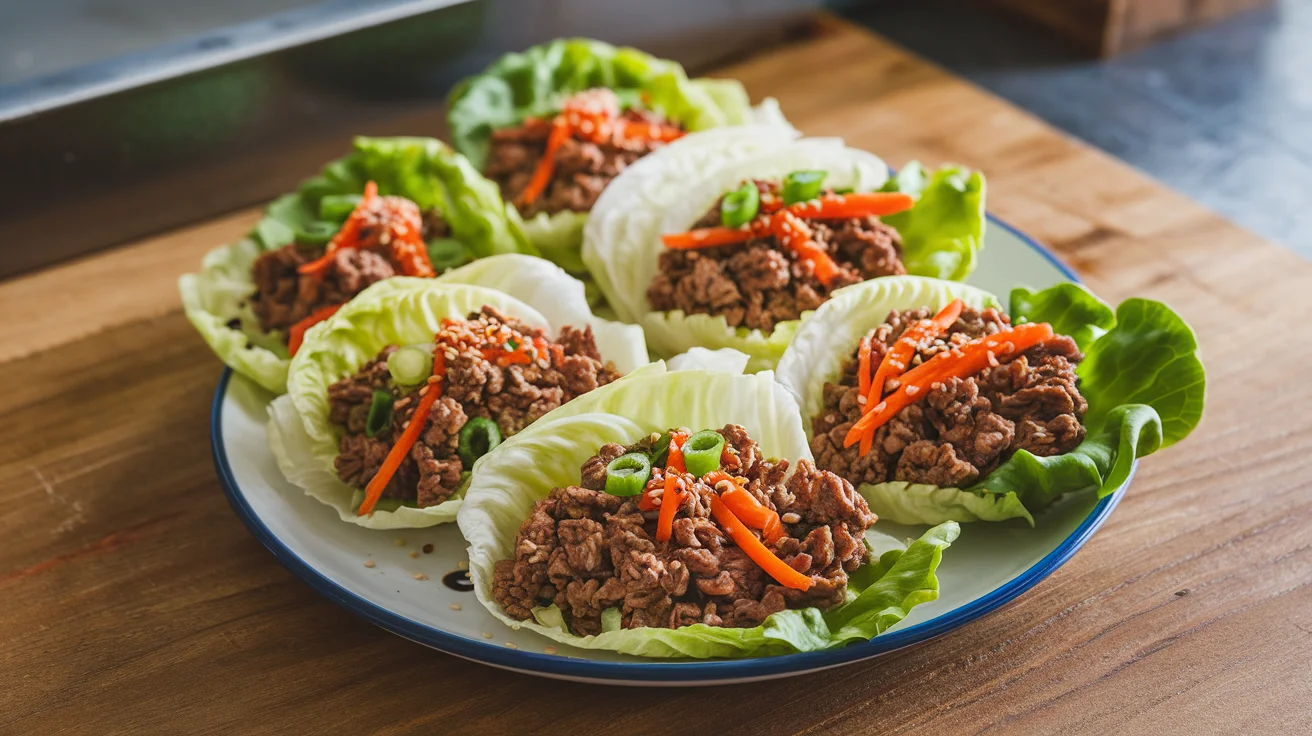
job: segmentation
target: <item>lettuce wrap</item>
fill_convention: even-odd
[[[531,326],[543,328],[555,337],[563,326],[591,326],[599,352],[624,375],[647,363],[640,327],[607,322],[591,315],[580,283],[546,260],[530,256],[509,255],[489,257],[452,271],[437,279],[395,277],[368,287],[332,317],[310,329],[288,372],[287,394],[279,397],[270,406],[269,438],[271,450],[285,476],[316,499],[335,508],[343,520],[376,529],[417,528],[452,521],[460,504],[460,493],[443,503],[425,508],[402,506],[358,517],[356,491],[339,479],[334,467],[341,432],[329,420],[328,386],[357,370],[386,346],[430,343],[443,318],[462,318],[487,304]]]
[[[1070,336],[1085,356],[1076,369],[1079,390],[1089,405],[1081,421],[1088,433],[1072,451],[1041,458],[1022,448],[967,489],[895,481],[863,485],[858,489],[881,518],[903,524],[935,524],[947,521],[999,521],[1020,517],[1033,525],[1034,514],[1063,494],[1093,491],[1101,498],[1118,490],[1128,478],[1136,460],[1185,438],[1201,420],[1206,380],[1192,330],[1174,311],[1158,302],[1133,297],[1114,310],[1079,284],[1064,283],[1039,291],[1018,287],[1011,292],[1008,311],[1013,323],[1050,322],[1056,334]],[[1001,306],[995,296],[966,285],[934,279],[907,276],[880,279],[846,287],[806,318],[779,364],[777,377],[797,399],[810,434],[812,419],[822,410],[825,383],[837,383],[859,340],[871,328],[883,322],[889,311],[928,307],[935,312],[956,298],[973,308]]]
[[[526,118],[547,118],[557,113],[568,96],[593,88],[605,88],[616,92],[624,106],[641,106],[690,131],[757,123],[789,128],[772,99],[753,109],[744,87],[732,79],[689,79],[679,63],[654,57],[640,50],[587,39],[562,39],[505,55],[482,72],[460,82],[448,96],[448,119],[454,146],[483,172],[493,131],[522,124]],[[524,231],[542,254],[581,278],[587,275],[578,253],[588,213],[565,210],[554,214],[540,213],[524,219]]]
[[[903,549],[873,529],[867,532],[867,546],[873,553],[871,561],[851,575],[845,602],[823,613],[817,608],[790,609],[772,614],[761,625],[750,628],[715,627],[703,623],[677,628],[618,628],[617,608],[602,613],[603,633],[583,637],[568,632],[562,613],[555,605],[535,608],[530,621],[511,618],[497,603],[491,590],[495,563],[513,556],[517,532],[535,504],[554,488],[579,484],[580,466],[608,442],[627,443],[673,426],[719,427],[729,423],[742,424],[766,456],[809,460],[810,454],[795,402],[769,372],[750,374],[694,369],[669,372],[660,362],[566,404],[502,444],[479,461],[456,521],[469,544],[470,575],[478,598],[490,612],[512,628],[528,628],[555,641],[584,649],[599,649],[655,658],[716,658],[762,656],[827,649],[873,638],[904,618],[913,606],[938,598],[937,570],[944,551],[959,534],[955,523],[935,527]]]
[[[845,147],[840,139],[792,139],[788,134],[768,127],[693,134],[651,155],[621,174],[601,197],[585,230],[583,258],[618,318],[643,325],[655,356],[668,357],[696,345],[712,348],[730,347],[752,356],[751,371],[774,367],[792,338],[799,320],[780,321],[768,334],[759,329],[730,327],[724,316],[653,310],[646,291],[659,270],[663,234],[686,231],[723,195],[748,178],[778,179],[795,170],[813,169],[827,172],[824,185],[835,189],[903,191],[917,199],[914,208],[883,219],[898,230],[903,240],[902,262],[911,273],[961,281],[973,270],[977,251],[983,246],[984,182],[980,174],[953,167],[927,174],[913,163],[896,179],[889,180],[886,164],[870,153]]]
[[[377,183],[381,195],[398,195],[414,201],[423,210],[437,210],[450,228],[452,238],[463,246],[464,260],[504,253],[534,253],[512,213],[508,212],[495,185],[481,176],[467,160],[437,140],[422,138],[360,138],[355,139],[353,154],[328,164],[321,174],[303,182],[297,191],[274,200],[266,209],[264,217],[245,239],[213,250],[203,258],[200,273],[183,275],[178,283],[187,318],[225,364],[275,393],[284,393],[288,363],[287,344],[281,332],[265,333],[247,302],[255,290],[251,267],[262,253],[296,242],[299,233],[336,229],[337,223],[321,219],[320,202],[329,195],[360,195],[369,179]]]

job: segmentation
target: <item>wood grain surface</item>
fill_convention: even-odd
[[[249,535],[224,501],[208,453],[208,409],[221,367],[180,315],[173,283],[208,247],[243,232],[253,215],[244,213],[0,286],[0,576],[0,734],[224,733],[755,734],[979,733],[1312,734],[1312,402],[1311,265],[1219,219],[1125,166],[1060,135],[1022,112],[865,32],[822,17],[814,34],[722,70],[743,80],[755,96],[775,95],[794,124],[813,135],[838,135],[900,163],[957,161],[988,172],[992,211],[1051,246],[1110,301],[1138,294],[1168,301],[1195,325],[1209,373],[1209,402],[1203,424],[1185,443],[1147,459],[1123,503],[1090,543],[1053,576],[1002,610],[923,645],[865,663],[781,682],[698,689],[624,689],[541,680],[469,663],[385,634],[323,599],[289,574]]]

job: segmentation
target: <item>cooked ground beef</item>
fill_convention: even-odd
[[[297,267],[322,257],[325,249],[323,245],[290,244],[261,254],[252,266],[252,275],[256,288],[250,304],[264,331],[285,330],[322,307],[344,303],[371,284],[396,275],[397,269],[389,259],[387,246],[398,227],[419,229],[426,240],[450,235],[446,224],[437,211],[421,212],[416,204],[401,197],[388,196],[379,198],[379,204],[369,211],[370,218],[361,229],[361,247],[342,249],[334,254],[332,264],[320,275],[301,275]]]
[[[563,211],[588,212],[607,184],[628,166],[663,145],[659,141],[624,139],[600,144],[572,137],[564,142],[556,155],[556,165],[550,182],[540,196],[520,211],[527,218],[541,212],[552,214]],[[515,203],[529,181],[545,151],[550,126],[538,121],[530,121],[521,126],[493,131],[484,174],[498,184],[506,201]],[[666,123],[664,119],[652,113],[631,109],[621,114],[624,119],[637,122]]]
[[[1086,435],[1081,419],[1088,406],[1078,389],[1075,367],[1083,358],[1072,338],[1058,335],[974,376],[944,381],[921,400],[905,408],[875,432],[872,450],[862,458],[857,445],[843,449],[844,437],[864,411],[859,400],[856,350],[845,367],[840,382],[825,384],[823,410],[812,420],[813,436],[811,446],[818,465],[856,484],[901,481],[964,488],[979,480],[1021,448],[1041,457],[1071,451]],[[947,334],[919,352],[913,363],[977,337],[1010,329],[1009,318],[995,309],[976,310],[966,307]],[[892,311],[884,323],[867,333],[872,337],[871,363],[874,367],[911,322],[933,316],[929,309],[916,309],[905,312]]]
[[[873,278],[907,273],[901,259],[902,240],[896,230],[872,216],[838,221],[803,219],[813,232],[813,242],[827,253],[840,270],[828,287],[815,277],[812,264],[781,246],[774,237],[757,238],[744,243],[692,250],[666,249],[659,258],[659,270],[649,287],[646,297],[655,311],[681,310],[686,314],[723,315],[730,326],[772,331],[778,322],[799,319],[803,312],[816,309],[837,288]],[[721,224],[719,200],[692,228],[714,227]],[[778,195],[781,187],[777,181],[754,181],[762,195]]]
[[[565,326],[558,341],[548,343],[546,353],[531,364],[496,365],[475,349],[449,352],[442,396],[435,404],[418,441],[382,495],[424,507],[444,502],[459,487],[464,469],[457,453],[459,431],[470,417],[485,417],[496,422],[503,436],[513,435],[538,418],[567,401],[619,377],[612,364],[601,360],[590,326],[580,330]],[[399,387],[392,381],[386,361],[397,348],[391,345],[352,375],[329,386],[330,420],[343,431],[335,464],[339,477],[349,485],[363,490],[374,476],[418,406],[417,387]],[[469,316],[464,326],[476,334],[506,326],[530,341],[547,335],[487,306]],[[391,426],[371,437],[366,436],[366,421],[375,389],[390,392],[394,398]]]
[[[720,430],[737,462],[732,472],[747,479],[747,491],[783,518],[785,535],[773,544],[772,551],[795,569],[811,577],[812,585],[806,592],[780,586],[743,552],[717,523],[709,511],[713,489],[689,473],[680,475],[685,492],[668,543],[654,540],[658,512],[641,512],[637,497],[623,498],[604,493],[606,464],[628,451],[649,451],[655,436],[628,447],[608,443],[582,466],[580,485],[557,488],[536,504],[518,532],[514,557],[495,564],[493,598],[513,617],[526,620],[534,607],[555,604],[562,610],[571,631],[579,636],[600,633],[602,611],[617,607],[623,628],[651,627],[672,628],[698,623],[714,626],[753,627],[784,608],[830,608],[845,601],[848,575],[869,559],[862,535],[877,519],[850,483],[803,460],[789,477],[789,462],[763,460],[759,447],[742,426],[730,424]],[[654,467],[648,489],[663,488],[664,470]]]

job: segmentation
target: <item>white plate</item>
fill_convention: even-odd
[[[555,644],[529,631],[513,631],[491,616],[476,600],[464,572],[465,547],[455,523],[423,530],[375,531],[340,522],[335,511],[309,497],[284,479],[267,447],[265,424],[271,394],[228,370],[218,384],[212,412],[213,455],[221,482],[237,514],[278,560],[322,594],[369,621],[403,637],[461,657],[504,668],[549,677],[620,684],[659,683],[673,685],[743,682],[794,675],[873,657],[932,638],[991,612],[1035,585],[1069,559],[1104,522],[1126,488],[1100,501],[1088,494],[1065,498],[1036,516],[1036,529],[1020,521],[966,524],[958,541],[946,551],[940,571],[941,597],[915,608],[906,619],[876,639],[837,650],[744,660],[663,662],[604,652],[576,650]],[[1039,289],[1076,276],[1050,253],[1007,225],[990,218],[983,259],[970,282],[1006,298],[1012,286],[1022,284]],[[876,528],[898,537],[917,537],[921,529],[880,522]]]

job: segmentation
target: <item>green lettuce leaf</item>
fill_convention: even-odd
[[[583,648],[608,650],[656,658],[712,658],[758,656],[831,648],[876,636],[903,618],[911,607],[938,597],[937,569],[943,551],[958,535],[955,523],[932,529],[905,550],[891,549],[861,572],[848,603],[822,615],[816,608],[775,613],[760,626],[749,629],[709,627],[701,624],[676,629],[612,629],[595,636],[579,637],[567,632],[561,612],[553,606],[535,610],[535,620],[517,621],[506,616],[492,598],[493,565],[512,556],[515,534],[535,503],[555,487],[578,483],[580,465],[605,442],[627,442],[673,426],[718,427],[730,422],[743,423],[768,457],[810,458],[796,404],[768,372],[746,375],[698,370],[667,371],[659,363],[568,403],[502,444],[479,461],[456,521],[469,543],[470,574],[478,598],[491,613],[513,628],[529,628],[555,641]]]
[[[885,191],[901,191],[917,196],[916,205],[908,211],[883,217],[883,221],[899,230],[903,243],[903,262],[910,274],[962,281],[975,269],[977,254],[984,244],[985,214],[985,180],[981,174],[958,167],[947,167],[927,174],[917,162],[911,162],[881,188]]]
[[[264,334],[246,302],[255,289],[250,270],[259,253],[295,242],[296,232],[327,225],[319,216],[320,201],[327,195],[361,194],[367,181],[376,181],[381,194],[407,196],[425,209],[438,209],[450,227],[452,236],[463,243],[477,258],[503,253],[534,253],[516,218],[503,204],[496,185],[482,177],[467,160],[437,140],[422,138],[359,138],[355,139],[353,154],[328,164],[320,174],[302,183],[297,192],[274,199],[248,237],[236,243],[215,249],[203,261],[200,273],[181,276],[179,287],[186,315],[217,355],[228,365],[276,394],[284,392],[288,357],[279,335]]]
[[[1188,325],[1165,305],[1142,299],[1128,299],[1115,312],[1084,287],[1066,282],[1041,291],[1018,288],[1011,293],[1011,317],[1015,323],[1049,321],[1057,332],[1074,337],[1087,356],[1077,369],[1081,392],[1090,405],[1084,419],[1086,438],[1077,448],[1061,455],[1040,458],[1022,449],[971,488],[963,489],[897,482],[861,486],[859,490],[882,519],[904,524],[934,524],[946,521],[999,521],[1020,517],[1033,525],[1033,514],[1064,493],[1095,491],[1101,496],[1115,492],[1128,478],[1135,460],[1183,438],[1196,426],[1201,416],[1205,386],[1203,367],[1196,355],[1197,343]],[[890,308],[907,309],[922,306],[938,309],[957,296],[973,307],[998,304],[990,294],[958,284],[919,277],[898,277],[870,281],[843,289],[804,321],[778,368],[779,379],[796,396],[808,423],[823,408],[823,384],[835,381],[861,334],[883,320]]]
[[[341,433],[329,422],[328,386],[358,369],[387,345],[429,343],[445,317],[463,317],[487,304],[556,336],[565,325],[592,324],[602,358],[615,362],[621,371],[631,371],[646,361],[641,332],[631,325],[607,325],[591,316],[582,300],[582,287],[557,267],[531,256],[507,255],[481,260],[436,279],[397,277],[371,285],[329,319],[310,329],[289,370],[286,395],[276,399],[270,411],[270,446],[285,476],[312,496],[336,509],[343,520],[371,528],[416,528],[451,521],[460,503],[460,495],[434,507],[380,510],[365,518],[354,515],[353,489],[338,480],[334,468]],[[550,316],[505,292],[474,283],[493,283],[536,300]]]
[[[530,48],[521,53],[507,53],[482,72],[459,82],[447,98],[448,119],[455,147],[481,169],[486,159],[491,133],[497,129],[518,124],[528,117],[548,116],[557,112],[564,99],[577,92],[596,87],[610,88],[631,104],[645,96],[644,105],[693,131],[752,122],[755,116],[742,85],[730,80],[690,81],[680,65],[632,48],[619,48],[599,41],[577,38],[557,40]]]

